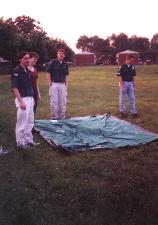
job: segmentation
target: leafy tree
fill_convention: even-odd
[[[36,31],[43,32],[43,30],[40,26],[40,22],[38,21],[36,21],[28,16],[22,15],[24,16],[19,16],[15,19],[14,24],[15,27],[17,32],[23,35],[23,36],[27,36],[27,35],[31,34],[32,31]]]
[[[118,34],[120,35],[112,34],[109,38],[108,36],[109,42],[111,46],[115,51],[116,53],[122,51],[127,50],[129,48],[128,41],[128,36],[126,34],[122,33]]]
[[[110,43],[109,45],[109,41],[107,38],[106,40],[102,38],[96,37],[98,38],[94,38],[92,49],[92,53],[93,52],[95,53],[97,57],[99,57],[103,55],[107,55],[109,53]]]
[[[4,59],[12,60],[10,61],[15,62],[15,57],[17,53],[19,45],[18,41],[17,34],[14,29],[14,28],[11,24],[4,22],[6,21],[2,18],[0,18],[0,50],[0,56],[6,58]]]
[[[97,58],[103,55],[108,53],[109,51],[110,46],[109,41],[108,39],[104,39],[99,37],[95,35],[95,36],[90,37],[83,35],[85,36],[81,36],[78,40],[77,45],[76,43],[77,48],[82,50],[83,51],[88,51],[92,52],[96,54]]]
[[[151,40],[151,48],[154,49],[158,50],[158,33],[157,33],[155,34],[154,34]]]
[[[84,35],[82,36],[80,36],[77,42],[76,47],[77,49],[81,49],[82,53],[84,51],[91,51],[92,43],[91,37],[90,39],[88,36]]]
[[[49,38],[48,37],[47,44],[48,60],[55,59],[57,55],[57,50],[60,48],[64,49],[65,53],[65,60],[68,61],[73,61],[74,51],[67,45],[65,41],[58,39]]]
[[[28,45],[29,49],[27,50],[32,51],[34,51],[38,53],[39,55],[39,64],[42,64],[48,60],[47,47],[47,38],[45,34],[45,32],[36,30],[37,31],[32,31],[28,36]]]
[[[150,42],[148,38],[144,37],[138,37],[135,35],[133,35],[130,39],[129,37],[128,43],[129,41],[129,46],[131,50],[139,51],[141,52],[149,50],[150,46]]]
[[[41,65],[46,62],[53,56],[55,59],[56,55],[57,48],[61,48],[65,49],[66,55],[66,60],[70,61],[71,60],[72,61],[73,56],[74,52],[72,50],[65,42],[59,39],[54,39],[49,37],[48,38],[46,33],[40,25],[40,22],[36,21],[28,16],[18,16],[14,21],[11,17],[5,21],[2,17],[0,20],[0,56],[5,58],[9,60],[14,64],[18,64],[18,55],[19,51],[34,51],[38,53],[40,57],[39,60],[39,64]]]

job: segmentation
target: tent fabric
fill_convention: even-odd
[[[74,118],[55,121],[51,120],[35,120],[36,129],[41,132],[39,134],[53,146],[61,147],[66,150],[72,152],[85,150],[98,149],[117,149],[121,147],[125,147],[136,146],[148,143],[158,139],[158,134],[147,131],[138,126],[131,123],[106,114],[106,115],[91,116]]]

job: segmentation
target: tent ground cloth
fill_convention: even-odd
[[[95,149],[117,149],[121,147],[125,147],[136,146],[148,143],[158,139],[158,134],[150,132],[136,125],[126,121],[119,119],[108,114],[104,115],[91,116],[83,117],[79,117],[61,120],[36,120],[35,122],[36,130],[40,131],[40,135],[48,142],[53,146],[61,147],[66,150],[72,152]]]

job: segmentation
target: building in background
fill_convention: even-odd
[[[83,52],[75,54],[74,65],[77,66],[88,66],[95,65],[96,61],[96,55],[94,53],[88,52]]]
[[[122,66],[120,65],[125,64],[127,54],[128,55],[133,55],[134,56],[134,60],[135,62],[133,63],[138,64],[139,58],[139,52],[132,51],[130,50],[125,50],[127,51],[120,52],[116,54],[116,61],[119,66]]]

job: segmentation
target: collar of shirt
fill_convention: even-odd
[[[57,57],[55,61],[61,64],[63,63],[63,59],[62,61],[57,60],[59,59]]]
[[[30,71],[28,69],[23,67],[20,65],[19,66],[20,70],[25,71],[23,72],[28,73]]]

